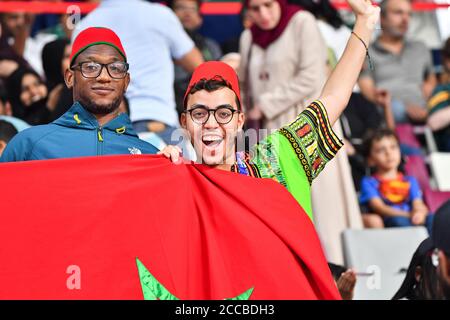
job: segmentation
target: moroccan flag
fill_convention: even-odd
[[[80,158],[0,164],[0,244],[0,299],[141,299],[145,298],[165,299],[169,296],[181,299],[221,299],[241,297],[252,299],[338,299],[339,295],[326,262],[318,237],[310,220],[292,196],[282,186],[271,180],[251,178],[198,165],[186,164],[176,165],[159,156],[130,156],[81,157]]]

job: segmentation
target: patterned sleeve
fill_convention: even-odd
[[[336,135],[331,127],[327,113],[325,108],[321,102],[317,100],[309,105],[304,111],[300,113],[296,120],[280,129],[280,133],[288,139],[304,169],[310,183],[315,179],[329,161],[334,158],[338,150],[342,147],[343,143]]]

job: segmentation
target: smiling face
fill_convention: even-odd
[[[79,67],[74,70],[66,70],[65,75],[65,80],[68,87],[73,89],[73,93],[74,101],[79,101],[83,106],[87,110],[93,114],[97,115],[108,114],[116,111],[120,105],[129,83],[130,77],[128,73],[123,79],[116,79],[111,77],[104,66],[97,78],[87,78],[83,76]],[[74,66],[82,62],[94,62],[102,64],[107,64],[119,61],[124,61],[123,56],[114,48],[108,45],[101,44],[91,46],[78,55],[73,65]]]
[[[47,95],[47,89],[46,87],[39,77],[32,73],[28,73],[23,76],[21,84],[21,93],[20,98],[23,105],[27,107],[38,101],[44,99]]]
[[[268,31],[274,29],[278,24],[280,20],[281,16],[281,7],[277,0],[250,0],[248,7],[248,16],[252,23],[256,24],[260,29]]]
[[[197,159],[201,159],[204,164],[222,169],[228,170],[235,160],[236,135],[243,125],[245,120],[245,115],[241,112],[234,112],[230,122],[223,124],[218,123],[211,111],[208,121],[204,124],[200,124],[193,120],[197,116],[195,112],[188,112],[196,108],[203,107],[210,110],[214,110],[220,107],[226,107],[233,110],[238,110],[235,93],[227,87],[223,87],[217,90],[209,92],[205,90],[200,90],[188,96],[186,112],[181,115],[181,123],[183,128],[187,129],[190,135],[192,144],[197,154]],[[218,113],[216,116],[219,120],[227,115]]]

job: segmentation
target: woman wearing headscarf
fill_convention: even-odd
[[[315,19],[313,15],[297,6],[288,4],[286,0],[244,0],[244,7],[252,24],[251,28],[244,31],[240,41],[240,51],[242,59],[239,74],[244,92],[244,102],[248,118],[253,121],[259,121],[261,128],[275,130],[295,119],[296,115],[300,112],[319,94],[326,78],[326,63],[327,59],[326,48]]]
[[[36,72],[30,69],[22,68],[18,67],[6,80],[6,87],[8,98],[11,104],[13,116],[21,119],[32,125],[36,125],[49,123],[51,120],[51,114],[55,105],[54,101],[49,101],[47,88],[42,80]]]
[[[253,24],[249,30],[244,31],[241,37],[241,64],[239,73],[244,93],[243,99],[250,126],[258,128],[259,124],[263,129],[275,130],[294,120],[299,113],[318,95],[326,79],[328,51],[314,16],[299,6],[288,4],[286,0],[245,0],[244,5]],[[328,260],[339,264],[343,263],[341,240],[341,232],[348,228],[361,228],[362,224],[360,211],[351,175],[351,170],[346,153],[342,150],[314,183],[311,194],[315,223],[327,256]],[[338,135],[342,136],[342,129],[338,122],[332,127]],[[327,201],[323,201],[323,194],[327,194]]]
[[[54,110],[51,115],[50,120],[52,121],[58,118],[67,111],[72,104],[73,98],[72,90],[68,88],[65,84],[63,75],[65,71],[69,66],[69,60],[71,49],[70,41],[67,39],[57,39],[45,45],[42,52],[43,67],[45,75],[47,88],[49,93],[49,99],[54,100],[56,104]]]

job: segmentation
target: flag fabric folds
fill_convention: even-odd
[[[284,187],[269,179],[256,179],[195,164],[174,164],[160,156],[105,156],[0,164],[0,244],[0,299],[143,299],[143,289],[136,261],[140,261],[148,271],[170,294],[179,299],[223,299],[236,297],[245,292],[251,292],[250,299],[340,299],[326,262],[318,237],[308,216]]]

